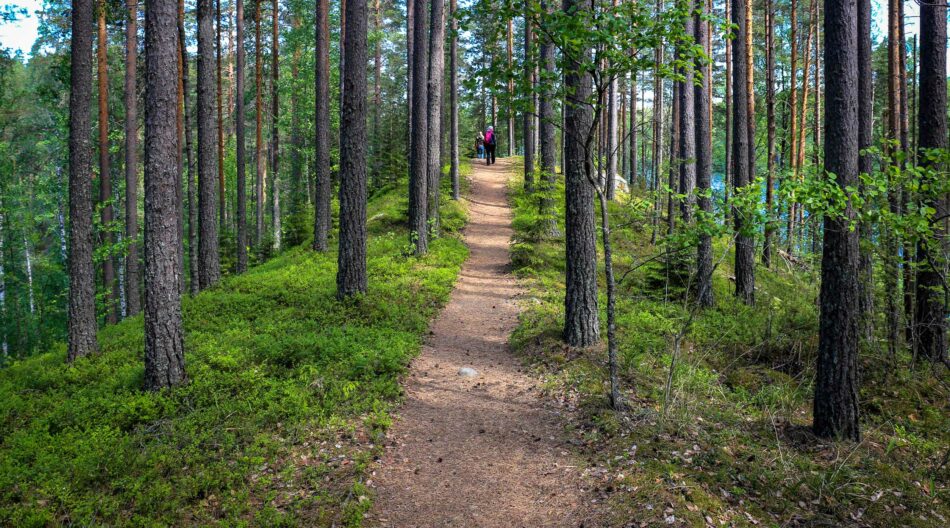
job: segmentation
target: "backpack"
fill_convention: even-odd
[[[485,143],[489,145],[495,145],[495,139],[494,132],[492,131],[488,131],[485,136]]]

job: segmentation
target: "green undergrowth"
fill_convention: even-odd
[[[779,257],[771,269],[756,268],[756,307],[748,307],[734,300],[732,243],[726,236],[714,241],[716,307],[701,312],[683,298],[694,287],[689,269],[694,251],[672,259],[688,271],[668,274],[662,246],[651,244],[652,226],[645,193],[635,190],[612,205],[613,243],[618,284],[617,323],[621,380],[628,409],[620,414],[608,409],[604,346],[588,350],[571,350],[559,339],[563,322],[564,239],[539,236],[545,231],[536,196],[526,196],[518,179],[511,185],[516,236],[512,249],[513,263],[531,293],[511,343],[547,377],[546,390],[574,416],[571,427],[595,481],[595,491],[607,510],[605,523],[614,526],[947,526],[950,522],[948,450],[950,443],[950,401],[946,372],[912,367],[910,357],[889,358],[877,343],[865,345],[861,357],[861,406],[864,437],[860,443],[822,441],[810,434],[812,385],[817,344],[817,270],[796,268]],[[605,289],[600,277],[602,336],[606,336]],[[563,184],[555,192],[559,218],[563,216]]]
[[[431,317],[447,299],[468,251],[455,234],[465,223],[465,211],[446,197],[442,210],[444,236],[434,241],[424,258],[407,257],[408,237],[404,229],[405,183],[377,191],[369,205],[368,294],[348,302],[335,301],[336,253],[316,254],[302,246],[290,250],[183,303],[188,384],[158,393],[143,392],[143,318],[137,317],[99,332],[100,354],[66,365],[64,346],[0,370],[0,525],[9,526],[170,526],[193,525],[250,526],[323,526],[358,525],[371,502],[362,484],[365,467],[379,452],[379,438],[391,420],[388,413],[401,396],[399,380],[411,358],[417,353]]]

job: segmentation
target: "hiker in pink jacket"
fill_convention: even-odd
[[[486,165],[490,165],[495,163],[496,140],[493,126],[489,126],[485,134],[485,138],[484,142],[485,146]]]

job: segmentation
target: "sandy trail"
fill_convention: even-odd
[[[514,527],[581,526],[584,519],[582,481],[566,441],[562,418],[539,397],[538,380],[528,374],[508,348],[508,336],[517,324],[519,287],[510,270],[508,246],[512,232],[505,186],[514,165],[505,159],[490,167],[476,161],[469,201],[470,222],[464,234],[471,253],[448,304],[432,325],[421,355],[414,360],[406,383],[406,399],[388,436],[386,452],[372,480],[378,496],[366,524],[385,527]],[[461,367],[473,367],[479,374],[471,379],[457,374]]]

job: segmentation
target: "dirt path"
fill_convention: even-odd
[[[469,197],[470,219],[464,238],[471,251],[448,305],[432,325],[422,353],[413,363],[407,382],[407,397],[389,434],[387,451],[372,479],[378,495],[367,525],[389,527],[515,527],[580,526],[584,520],[581,477],[567,446],[561,418],[539,398],[538,380],[525,373],[519,360],[511,354],[506,341],[517,322],[519,286],[509,271],[510,210],[506,198],[506,182],[514,165],[501,159],[495,166],[476,163]],[[477,369],[476,377],[459,376],[462,367]]]

